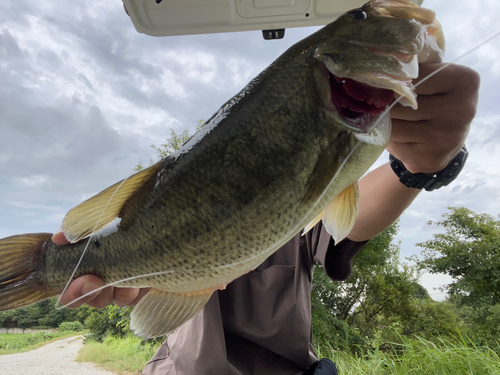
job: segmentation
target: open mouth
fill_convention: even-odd
[[[328,75],[330,84],[332,100],[337,110],[347,123],[356,128],[361,130],[365,130],[366,126],[376,119],[394,99],[394,93],[392,90],[373,87],[363,83],[347,78],[339,78],[330,73]]]

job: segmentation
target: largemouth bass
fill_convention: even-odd
[[[419,7],[407,0],[371,1],[361,8],[353,10],[293,46],[217,111],[191,139],[173,154],[154,165],[112,186],[69,211],[63,221],[62,230],[71,245],[55,246],[49,233],[18,235],[0,240],[0,310],[12,309],[60,294],[70,278],[92,273],[117,286],[152,287],[151,291],[141,300],[132,313],[131,328],[142,337],[161,336],[173,331],[202,308],[213,293],[238,277],[252,270],[304,228],[308,230],[321,220],[337,242],[345,237],[353,226],[357,212],[357,182],[385,148],[390,136],[390,118],[386,108],[399,96],[403,104],[416,108],[417,104],[411,81],[418,76],[418,61],[439,61],[442,55],[443,37],[433,12]],[[80,257],[87,245],[86,253],[79,264]]]

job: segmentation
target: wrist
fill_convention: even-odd
[[[402,162],[391,154],[389,157],[391,167],[401,183],[408,188],[423,189],[428,191],[432,191],[448,185],[458,177],[464,166],[468,156],[468,152],[464,144],[458,155],[453,158],[444,169],[438,172],[430,174],[428,173],[413,173],[409,172]]]

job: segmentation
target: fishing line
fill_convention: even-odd
[[[62,297],[73,280],[73,278],[81,263],[87,250],[98,225],[105,211],[115,195],[123,184],[130,176],[125,178],[112,194],[101,213],[95,225],[84,249],[71,275],[62,292],[59,296],[56,302],[55,309],[59,310],[69,305],[62,305],[60,302],[61,297]],[[71,304],[79,299],[69,303]]]
[[[129,281],[152,276],[157,276],[179,272],[200,272],[204,271],[228,268],[249,262],[266,254],[266,253],[271,254],[278,249],[292,237],[307,225],[309,221],[304,219],[283,236],[281,241],[279,241],[270,247],[246,259],[231,263],[214,267],[209,267],[197,269],[173,270],[159,271],[141,275],[134,276],[109,283],[79,297],[64,305],[60,304],[60,296],[57,302],[62,306],[56,307],[57,310],[62,309],[82,299],[106,288],[110,286],[114,286]],[[314,218],[316,216],[313,213],[317,208],[318,203],[323,199],[330,186],[331,186],[353,153],[362,142],[357,142],[353,148],[344,160],[326,188],[317,200],[313,206],[304,217],[306,218],[310,217]],[[85,249],[74,271],[61,295],[63,295],[70,283],[89,245],[91,239],[90,237]],[[117,188],[113,195],[109,200],[101,215],[101,216],[118,190],[125,181],[125,179]]]
[[[500,31],[487,39],[470,50],[459,56],[428,75],[418,82],[414,87],[415,88],[451,65],[470,54],[500,35]],[[386,108],[375,122],[369,129],[370,131],[377,126],[383,116],[387,114],[402,98],[400,95],[390,106]]]
[[[212,267],[208,267],[204,268],[194,269],[172,270],[160,271],[139,275],[130,277],[113,282],[109,283],[83,295],[73,300],[67,304],[62,306],[57,309],[65,308],[74,303],[82,299],[106,288],[110,286],[115,286],[122,283],[138,279],[143,278],[154,276],[158,276],[180,272],[200,272],[210,270],[214,270],[226,268],[239,265],[244,263],[257,257],[266,252],[262,252],[257,255],[233,263]]]
[[[196,272],[226,268],[245,263],[261,256],[267,253],[271,253],[283,245],[283,240],[249,258],[236,262],[210,268],[183,270],[176,270],[160,271],[131,277],[107,284],[75,299],[65,305],[61,305],[60,299],[67,289],[71,282],[86,252],[92,238],[95,233],[95,229],[106,209],[116,193],[128,178],[127,176],[117,188],[104,208],[96,224],[84,250],[70,278],[58,299],[56,309],[62,309],[82,299],[106,288],[110,286],[114,286],[125,282],[152,276],[157,276],[179,272]],[[324,197],[329,189],[336,179],[351,156],[355,152],[362,142],[357,142],[342,163],[330,182],[312,207],[305,216],[305,218],[310,217],[314,218],[313,212]],[[413,87],[415,88],[459,60],[470,54],[500,35],[500,31],[470,50],[444,65],[421,80]],[[385,109],[369,129],[370,131],[378,126],[382,120],[390,111],[402,98],[401,95],[389,106]],[[285,239],[296,234],[308,224],[304,218],[302,221],[286,234],[282,237]]]

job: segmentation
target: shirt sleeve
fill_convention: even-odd
[[[350,276],[352,269],[352,261],[357,254],[368,241],[356,242],[352,241],[347,238],[336,244],[333,239],[320,222],[314,229],[312,234],[314,235],[308,243],[311,247],[311,251],[315,262],[321,264],[330,278],[334,280],[345,280]]]

